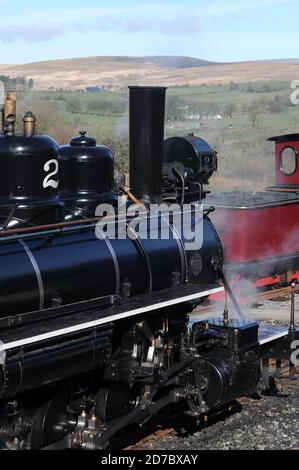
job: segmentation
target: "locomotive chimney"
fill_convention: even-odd
[[[16,116],[16,93],[12,92],[8,92],[5,99],[4,106],[2,112],[2,129],[4,133],[7,123],[8,118],[9,116],[11,120],[11,116],[17,117]]]
[[[35,136],[35,131],[36,119],[34,115],[31,111],[26,112],[23,119],[23,132],[25,137],[32,137],[34,134]]]
[[[144,202],[151,203],[159,202],[161,195],[161,188],[164,136],[165,114],[165,107],[166,87],[129,87],[130,91],[130,185],[133,195]]]

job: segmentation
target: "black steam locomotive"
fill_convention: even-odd
[[[198,207],[205,198],[205,185],[217,167],[217,154],[206,142],[193,136],[164,140],[165,88],[131,87],[130,92],[130,191],[126,189],[122,176],[114,176],[114,159],[111,150],[82,133],[67,146],[59,147],[51,137],[35,134],[35,117],[29,111],[24,118],[24,135],[15,135],[15,111],[9,98],[4,108],[3,133],[0,137],[0,381],[0,449],[76,448],[103,449],[117,432],[132,423],[142,423],[163,409],[179,404],[187,414],[199,418],[237,397],[254,391],[260,376],[259,360],[258,325],[252,322],[214,320],[195,323],[190,328],[188,315],[208,294],[222,290],[221,275],[223,256],[219,238],[208,216],[212,208],[204,208],[202,214],[203,243],[200,249],[186,249],[187,240],[182,235],[178,236],[172,218],[158,217],[158,224],[174,236],[140,237],[130,222],[137,213],[149,226],[153,217],[149,210],[150,204],[164,203],[166,208],[175,202],[183,215],[187,204]],[[96,211],[100,204],[108,204],[117,210],[119,195],[127,209],[135,208],[125,216],[126,237],[97,237],[97,226],[104,216]]]

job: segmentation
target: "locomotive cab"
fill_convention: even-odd
[[[275,136],[267,140],[275,143],[276,176],[276,183],[274,187],[267,188],[268,190],[275,191],[299,192],[299,163],[298,159],[299,145],[299,134],[290,134],[288,135]]]

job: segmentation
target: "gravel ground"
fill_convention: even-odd
[[[299,449],[299,380],[291,381],[283,378],[278,385],[280,390],[278,396],[264,396],[260,399],[243,399],[238,401],[242,409],[232,415],[188,436],[181,436],[175,433],[147,443],[144,447],[149,450],[230,450],[242,449],[246,450],[291,449]]]
[[[277,300],[265,300],[258,303],[255,308],[243,306],[243,310],[245,315],[255,319],[257,322],[264,321],[269,323],[274,322],[277,324],[289,324],[290,318],[291,303],[290,300],[279,301]],[[295,320],[298,327],[299,325],[299,306],[298,295],[296,295],[295,314]]]
[[[291,305],[290,300],[286,299],[287,300],[268,300],[260,301],[256,306],[241,305],[242,313],[243,311],[244,318],[255,320],[261,324],[272,326],[289,326]],[[191,322],[199,321],[205,318],[222,317],[223,313],[223,305],[217,303],[212,305],[211,306],[211,311],[192,314],[190,316]],[[299,294],[296,295],[295,314],[295,321],[298,328],[299,326]],[[234,318],[241,319],[234,310],[234,309],[229,303],[229,314],[230,318]]]

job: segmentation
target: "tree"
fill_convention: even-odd
[[[167,100],[166,113],[166,119],[173,122],[177,121],[181,121],[185,120],[186,110],[188,110],[188,106],[186,105],[185,101],[176,96],[169,96]]]
[[[263,84],[262,87],[262,92],[266,92],[267,93],[272,92],[272,89],[270,85],[268,84]]]
[[[282,112],[283,111],[283,107],[281,103],[278,101],[274,99],[274,100],[268,102],[268,108],[270,113],[273,114],[277,114]]]
[[[76,97],[72,96],[68,99],[67,106],[67,110],[70,112],[80,112],[81,110],[81,103],[79,99]]]
[[[12,78],[8,76],[2,75],[0,75],[0,79],[4,84],[6,90],[9,91],[24,91],[28,89],[31,82],[32,80],[32,86],[33,84],[33,80],[31,79],[28,81],[25,76],[18,77]]]
[[[223,110],[224,115],[229,118],[232,119],[233,115],[237,110],[237,105],[234,103],[230,103],[226,104]]]
[[[235,91],[239,89],[239,85],[238,84],[233,82],[232,80],[230,83],[229,90],[231,91]]]
[[[258,118],[261,111],[261,108],[258,102],[253,102],[248,109],[248,115],[253,127],[256,127],[258,123]]]
[[[220,110],[218,104],[214,102],[201,102],[199,103],[194,103],[193,105],[189,106],[189,111],[193,112],[195,114],[199,114],[203,118],[211,118],[215,116],[220,113]]]
[[[266,111],[268,111],[268,101],[262,98],[263,99],[254,100],[248,107],[247,113],[251,122],[253,127],[257,126],[259,120],[259,116]]]

